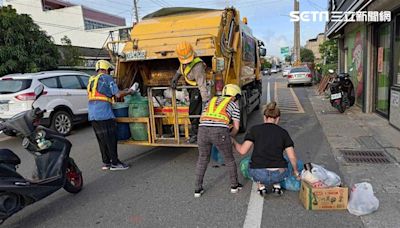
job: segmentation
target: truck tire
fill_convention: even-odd
[[[247,128],[248,115],[246,106],[245,97],[246,96],[242,96],[242,98],[240,100],[240,125],[239,132],[245,132]]]

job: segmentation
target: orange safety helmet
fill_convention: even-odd
[[[189,42],[185,41],[184,41],[180,43],[179,43],[176,48],[176,52],[179,60],[181,64],[187,64],[193,61],[194,57],[194,51],[192,46]]]

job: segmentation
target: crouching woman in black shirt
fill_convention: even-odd
[[[243,155],[250,151],[253,147],[249,169],[249,174],[253,181],[258,182],[258,190],[261,195],[266,192],[265,186],[273,185],[272,191],[279,194],[283,194],[279,183],[291,174],[288,171],[288,164],[284,157],[284,152],[286,152],[294,171],[293,175],[299,179],[299,174],[297,170],[297,160],[294,148],[294,144],[287,131],[278,125],[280,118],[280,111],[275,102],[271,102],[264,108],[264,123],[259,125],[253,126],[246,134],[243,144],[239,144],[237,141],[233,140],[234,146],[239,153]]]

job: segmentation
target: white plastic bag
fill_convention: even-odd
[[[363,183],[358,183],[353,186],[350,193],[350,197],[347,209],[352,214],[359,216],[369,214],[377,210],[379,206],[379,201],[375,196],[373,192],[372,186],[370,183],[366,182],[361,182]]]
[[[312,163],[312,167],[311,172],[316,178],[322,182],[328,187],[332,187],[339,186],[341,183],[341,178],[335,173],[331,171],[327,170],[321,166],[320,166],[316,164]]]

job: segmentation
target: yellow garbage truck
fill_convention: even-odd
[[[210,96],[221,94],[224,85],[231,83],[241,86],[242,92],[242,98],[239,104],[241,111],[241,130],[245,130],[247,126],[247,115],[260,107],[262,88],[260,68],[260,58],[266,54],[263,42],[255,38],[247,24],[247,18],[241,19],[239,13],[235,8],[217,9],[211,9],[178,7],[174,8],[164,8],[146,16],[132,28],[129,39],[122,41],[113,41],[106,44],[111,52],[113,45],[118,43],[123,45],[122,53],[114,53],[113,57],[116,62],[116,69],[115,74],[120,88],[128,88],[135,82],[139,82],[141,94],[148,102],[148,115],[116,118],[118,123],[143,124],[143,131],[147,131],[147,137],[136,141],[133,134],[131,139],[119,143],[158,146],[194,147],[198,145],[188,143],[190,120],[200,116],[189,116],[186,92],[191,86],[185,86],[184,76],[180,79],[177,90],[170,89],[172,78],[179,67],[179,62],[175,51],[176,45],[183,41],[189,42],[193,47],[197,56],[201,58],[207,66],[207,84]]]

